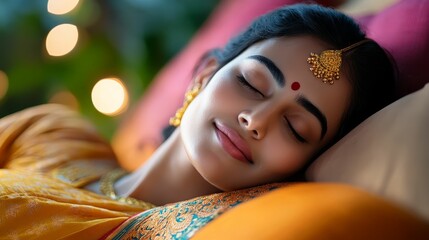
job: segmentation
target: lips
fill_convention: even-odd
[[[230,128],[216,121],[214,124],[217,136],[224,150],[230,155],[234,158],[243,162],[253,164],[251,153],[249,148],[245,141],[241,137],[237,132]]]

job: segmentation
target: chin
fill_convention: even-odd
[[[211,185],[224,192],[233,191],[248,188],[256,186],[258,184],[244,184],[246,185],[240,184],[222,183],[217,183],[209,182]],[[222,179],[223,181],[226,179]]]
[[[223,180],[221,175],[221,179],[216,179],[203,176],[204,179],[211,185],[215,188],[223,192],[232,191],[237,190],[242,188],[235,186],[225,182],[226,179],[224,177]]]

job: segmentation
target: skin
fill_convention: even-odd
[[[351,87],[346,75],[342,73],[339,80],[332,85],[323,83],[312,74],[306,61],[311,52],[319,53],[331,47],[310,35],[266,40],[253,45],[228,64],[216,72],[217,64],[214,60],[209,62],[204,70],[195,77],[195,84],[202,84],[202,90],[189,106],[183,116],[181,125],[144,165],[134,172],[118,181],[115,185],[118,194],[143,199],[158,205],[222,191],[234,190],[282,180],[302,167],[313,155],[333,138],[350,101]],[[224,142],[232,138],[235,144],[239,143],[240,147],[227,149]],[[321,113],[317,114],[302,104],[303,98]],[[267,58],[280,72],[275,71],[264,62]],[[291,85],[294,81],[300,84],[299,90],[292,90]],[[315,115],[323,115],[326,120],[326,129],[322,130],[323,120]]]

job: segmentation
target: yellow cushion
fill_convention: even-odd
[[[228,239],[291,239],[295,240],[324,239],[334,240],[343,239],[429,239],[429,223],[410,213],[382,199],[347,185],[323,183],[303,183],[286,186],[238,206],[227,212],[207,225],[194,236],[193,240]]]

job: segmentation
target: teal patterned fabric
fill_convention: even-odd
[[[208,223],[229,209],[233,207],[269,191],[284,185],[284,183],[275,183],[247,189],[229,192],[220,193],[199,197],[189,200],[151,209],[136,215],[132,217],[122,224],[109,235],[106,239],[112,239],[116,240],[125,239],[189,239],[200,229]]]

